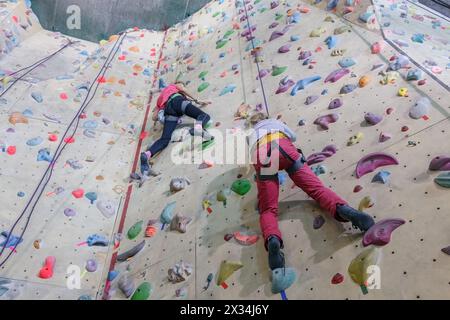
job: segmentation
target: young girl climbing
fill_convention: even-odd
[[[279,189],[278,170],[285,170],[296,185],[304,191],[324,209],[328,211],[338,222],[352,222],[353,226],[365,233],[374,223],[373,218],[367,214],[348,206],[347,202],[323,184],[306,163],[303,153],[293,145],[296,140],[296,134],[283,123],[277,120],[269,119],[262,113],[256,113],[248,120],[254,129],[248,139],[253,164],[256,171],[256,177],[258,192],[258,205],[260,217],[260,225],[268,252],[269,256],[269,265],[272,270],[284,267],[283,240],[278,225],[278,197]]]
[[[212,103],[208,101],[204,102],[198,100],[191,95],[186,89],[183,82],[177,82],[163,88],[158,98],[156,106],[153,112],[152,118],[155,122],[159,120],[163,122],[163,130],[161,138],[152,144],[146,151],[141,153],[141,173],[144,175],[153,175],[149,162],[150,158],[154,156],[167,147],[171,140],[172,135],[176,128],[182,115],[186,115],[196,120],[194,127],[191,131],[191,135],[198,135],[203,137],[204,141],[212,140],[213,136],[210,135],[205,128],[210,120],[210,116],[194,105],[193,102],[203,107]]]

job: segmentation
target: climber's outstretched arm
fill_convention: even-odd
[[[212,103],[209,101],[202,101],[198,100],[191,94],[190,94],[182,84],[177,84],[177,88],[179,89],[181,94],[182,94],[189,99],[198,104],[202,107],[204,107]]]

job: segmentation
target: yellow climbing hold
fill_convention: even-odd
[[[219,286],[223,284],[234,272],[242,268],[243,266],[241,263],[237,262],[229,262],[225,260],[221,263],[217,280],[217,285]]]
[[[359,132],[357,134],[349,138],[348,142],[347,143],[348,146],[354,145],[358,143],[363,139],[364,135],[363,133]]]
[[[326,29],[322,27],[320,27],[315,29],[310,33],[310,37],[319,37],[326,32]]]
[[[358,208],[359,211],[365,211],[363,210],[371,207],[375,204],[373,198],[369,196],[365,196],[360,202]]]
[[[373,269],[378,265],[380,258],[380,252],[378,248],[374,247],[370,247],[361,253],[355,258],[351,262],[348,268],[348,272],[353,281],[359,285],[360,285],[363,290],[370,286],[374,283],[368,283],[369,276],[373,273]],[[376,281],[376,277],[374,277],[373,281]]]
[[[408,89],[403,87],[399,89],[398,94],[399,96],[404,97],[408,97]]]

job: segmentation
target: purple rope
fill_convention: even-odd
[[[262,79],[261,78],[259,75],[260,75],[260,66],[258,61],[259,60],[255,58],[256,66],[257,66],[258,76],[262,90],[263,97],[266,110],[268,116],[270,116],[269,111],[268,103],[267,100],[265,90]],[[252,47],[254,51],[255,49],[254,40],[252,31],[251,29],[249,15],[248,17],[247,5],[244,0],[244,8],[247,22],[247,26],[250,33]]]

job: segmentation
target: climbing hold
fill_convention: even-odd
[[[72,217],[76,215],[76,211],[70,208],[66,208],[64,211],[64,215],[68,217]]]
[[[20,237],[13,235],[9,235],[9,232],[5,231],[2,231],[0,235],[0,247],[15,247],[23,241],[24,240]],[[9,236],[9,239],[7,243],[5,245],[5,243],[8,238]]]
[[[280,293],[285,290],[287,289],[295,282],[296,278],[296,273],[294,269],[292,268],[277,268],[272,271],[272,285],[271,289],[274,294]]]
[[[421,70],[419,69],[411,69],[413,70],[409,70],[407,74],[406,79],[408,81],[420,80],[421,79],[423,74]]]
[[[388,133],[381,132],[379,138],[379,142],[385,142],[393,137],[392,136],[392,135]]]
[[[216,199],[218,202],[222,202],[224,206],[225,207],[226,207],[227,201],[227,197],[224,191],[223,190],[219,190],[216,195]]]
[[[143,222],[142,220],[137,222],[132,226],[130,227],[127,233],[128,239],[132,240],[136,238],[140,233],[142,230]]]
[[[278,49],[278,52],[281,53],[286,53],[290,51],[290,49],[291,45],[289,44],[285,44],[287,45],[284,45]]]
[[[131,300],[147,300],[150,296],[152,291],[152,287],[150,283],[146,282],[144,282],[138,287],[134,293],[131,298]]]
[[[311,32],[309,36],[312,37],[319,37],[324,33],[326,32],[326,29],[322,27],[319,27],[317,28],[312,31]]]
[[[385,219],[380,221],[373,225],[370,229],[365,232],[363,239],[363,245],[366,246],[373,244],[379,246],[384,246],[390,242],[392,232],[400,226],[406,222],[401,219]]]
[[[346,94],[350,93],[356,89],[357,87],[356,85],[352,84],[347,84],[349,85],[344,85],[340,90],[340,94]]]
[[[301,51],[299,55],[298,60],[304,60],[312,56],[312,55],[311,51]]]
[[[224,240],[228,242],[229,241],[233,238],[234,238],[234,234],[225,234],[224,239]]]
[[[128,299],[131,295],[132,295],[135,290],[135,287],[133,279],[131,275],[127,273],[123,275],[122,275],[120,279],[119,278],[118,286],[119,288]]]
[[[190,180],[186,178],[182,177],[176,177],[178,178],[173,178],[170,182],[170,191],[174,193],[180,191],[184,189],[189,185],[191,184]]]
[[[236,88],[236,85],[234,84],[230,84],[226,86],[221,92],[219,96],[222,96],[228,93],[233,93]]]
[[[342,100],[338,98],[337,98],[333,100],[329,103],[328,109],[335,109],[341,107],[343,104]]]
[[[165,208],[163,210],[160,217],[160,221],[164,224],[170,224],[171,221],[173,217],[173,211],[176,205],[176,202],[172,202],[168,204],[167,204]]]
[[[360,192],[363,188],[362,186],[358,185],[356,185],[353,190],[354,193],[356,193]]]
[[[316,100],[320,97],[315,95],[313,96],[308,96],[305,101],[305,105],[309,105],[316,101]]]
[[[324,81],[325,83],[330,82],[334,83],[335,82],[337,81],[347,74],[351,72],[350,71],[349,69],[342,68],[344,69],[339,69],[332,72],[326,77]]]
[[[287,70],[287,67],[284,67],[272,66],[272,76],[277,76],[281,74]]]
[[[243,234],[238,231],[233,233],[234,237],[237,242],[242,245],[249,246],[254,244],[258,241],[259,237],[258,235],[249,235]]]
[[[108,275],[108,281],[113,281],[119,274],[119,272],[115,270],[113,270],[109,272]]]
[[[307,164],[310,165],[318,163],[323,161],[327,158],[333,156],[337,151],[337,149],[335,145],[328,145],[320,152],[311,154],[306,160]]]
[[[322,174],[325,174],[327,172],[327,168],[323,165],[319,165],[317,166],[311,167],[311,169],[317,177],[318,176]]]
[[[346,58],[342,58],[338,63],[342,68],[347,68],[352,66],[356,64],[355,60],[353,58],[349,57],[344,57]]]
[[[84,190],[82,189],[77,189],[73,191],[72,190],[72,195],[76,198],[78,199],[83,197],[84,193]]]
[[[39,92],[32,92],[31,95],[34,100],[39,103],[42,103],[43,102],[43,98],[41,93]]]
[[[85,267],[88,272],[94,272],[96,271],[98,266],[97,262],[93,259],[89,259],[88,261],[87,259],[86,265]]]
[[[10,155],[14,155],[16,152],[16,147],[14,146],[9,146],[6,150],[7,154]]]
[[[370,78],[367,76],[362,76],[359,80],[358,84],[361,88],[366,86],[370,81]]]
[[[216,49],[219,49],[225,46],[228,42],[228,40],[225,40],[223,39],[216,42]]]
[[[85,197],[89,200],[91,204],[95,204],[94,203],[97,199],[97,193],[95,192],[90,192],[86,193]]]
[[[204,82],[198,87],[197,91],[200,92],[204,91],[205,89],[209,87],[209,83],[208,82]]]
[[[118,255],[117,257],[117,261],[122,262],[126,261],[130,259],[140,252],[144,247],[145,245],[145,240],[144,240],[129,250],[124,252],[124,253]]]
[[[349,141],[347,143],[348,146],[354,145],[358,143],[364,138],[364,134],[362,132],[358,132],[357,134],[349,138]]]
[[[396,158],[392,156],[385,153],[379,152],[375,152],[377,153],[372,153],[362,158],[358,163],[356,167],[356,174],[357,178],[360,178],[366,174],[372,172],[381,166],[394,165],[400,164],[399,163]]]
[[[317,229],[316,230],[321,228],[325,222],[325,218],[324,220],[323,216],[319,215],[315,217],[313,221],[313,229]]]
[[[40,137],[37,137],[35,138],[30,139],[25,143],[29,146],[36,146],[42,143],[43,141],[44,140]]]
[[[175,266],[169,269],[168,272],[168,279],[171,283],[176,284],[185,281],[192,273],[192,268],[190,264],[185,263],[181,260],[180,263],[175,264]]]
[[[369,112],[365,114],[364,118],[367,123],[371,125],[375,125],[382,121],[383,117],[384,116],[373,114],[375,113]]]
[[[335,113],[331,114],[330,114],[318,117],[314,122],[314,124],[321,126],[322,129],[327,130],[329,129],[329,124],[334,123],[339,119],[339,115]]]
[[[17,196],[20,197],[24,197],[25,195],[25,193],[21,191],[17,193]]]
[[[390,172],[381,170],[383,171],[378,172],[374,177],[373,176],[372,182],[379,182],[385,184],[389,182],[389,178],[391,174]]]
[[[339,284],[343,282],[344,280],[344,276],[342,274],[338,273],[337,273],[332,277],[331,282],[333,284]]]
[[[430,100],[426,97],[422,97],[412,106],[409,112],[409,116],[414,119],[419,119],[427,115],[431,106]]]
[[[243,196],[250,191],[251,187],[251,184],[249,180],[245,179],[239,179],[232,184],[231,189],[234,192],[241,196]]]
[[[376,42],[371,45],[371,53],[374,54],[379,54],[383,48],[383,46],[380,42]]]
[[[109,242],[107,238],[106,240],[106,237],[96,234],[93,234],[88,237],[86,242],[88,245],[89,246],[108,246]]]
[[[281,80],[279,86],[279,87],[276,92],[276,94],[282,93],[286,92],[289,88],[293,86],[296,83],[288,76],[287,76]]]
[[[257,78],[257,80],[266,76],[270,73],[270,70],[266,69],[262,69],[262,71],[261,69]]]
[[[444,172],[446,173],[442,173],[435,178],[434,181],[437,184],[442,187],[446,188],[450,188],[450,172]]]
[[[337,43],[337,37],[333,36],[329,36],[325,39],[325,43],[328,47],[328,49],[331,49],[335,47]]]
[[[298,90],[302,90],[305,89],[306,86],[312,83],[321,79],[321,77],[319,76],[313,76],[306,78],[299,81],[296,84],[292,89],[291,94],[291,96],[295,96]]]
[[[9,117],[9,122],[14,125],[15,125],[18,123],[24,124],[28,124],[28,119],[23,114],[18,112],[13,112]]]
[[[243,266],[241,263],[237,262],[229,262],[225,260],[224,259],[221,263],[216,283],[219,286],[223,284],[234,272],[242,268]]]
[[[365,209],[370,208],[375,204],[373,198],[369,196],[365,196],[360,202],[358,208],[359,211],[364,211]]]
[[[372,273],[372,267],[378,265],[381,254],[378,248],[372,247],[367,249],[361,253],[355,258],[351,262],[348,268],[348,271],[352,279],[356,284],[360,285],[364,293],[367,293],[367,287],[373,284],[368,282],[369,278]]]
[[[338,35],[346,32],[351,32],[351,28],[348,26],[345,25],[334,29],[334,35]]]
[[[108,200],[104,201],[103,200],[101,201],[97,201],[96,206],[99,211],[107,218],[110,218],[115,215],[116,211],[116,207],[114,203],[112,201]]]
[[[45,260],[44,265],[41,269],[39,273],[39,277],[43,279],[48,279],[52,277],[53,276],[54,268],[56,262],[56,258],[53,256],[48,256]]]
[[[404,97],[408,97],[408,89],[406,88],[400,88],[398,91],[398,96]]]
[[[293,42],[298,41],[300,38],[300,36],[296,35],[291,35],[290,40]]]
[[[447,247],[443,248],[442,247],[441,251],[446,254],[449,255],[450,255],[450,246]]]
[[[186,233],[187,227],[187,226],[192,220],[192,218],[179,215],[180,214],[176,214],[173,218],[170,225],[170,230],[175,230],[180,232],[181,233]]]
[[[441,155],[434,158],[433,158],[429,165],[429,170],[432,171],[450,171],[450,156],[445,155]]]
[[[335,49],[331,51],[331,56],[343,56],[346,51],[346,49]]]

